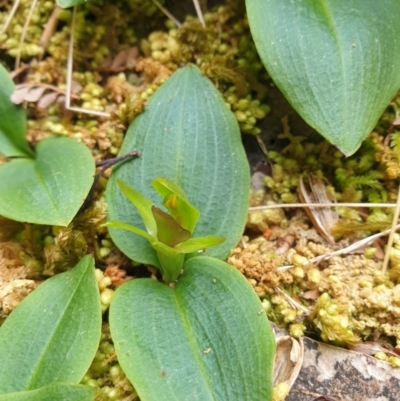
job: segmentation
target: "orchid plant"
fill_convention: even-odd
[[[164,281],[168,284],[177,280],[180,274],[186,254],[202,251],[206,248],[218,245],[224,242],[225,238],[211,235],[194,238],[193,234],[201,213],[189,201],[184,191],[176,184],[165,178],[157,178],[152,182],[152,186],[163,198],[163,206],[167,209],[168,213],[154,205],[150,200],[121,180],[117,181],[122,192],[137,209],[143,221],[146,231],[128,224],[118,221],[109,221],[106,226],[128,230],[145,238],[156,251],[160,264],[160,268]]]

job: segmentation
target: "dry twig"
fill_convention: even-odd
[[[194,5],[196,10],[197,15],[203,27],[205,27],[205,22],[203,14],[198,0],[193,0]]]
[[[171,13],[156,0],[152,0],[155,5],[169,18],[179,27],[183,26],[182,25]]]
[[[332,208],[336,204],[331,203],[331,208],[316,209],[312,207],[306,207],[305,210],[312,223],[320,235],[330,244],[334,244],[335,240],[330,231],[331,227],[338,221],[338,215],[337,210],[333,211]],[[309,189],[308,191],[302,177],[300,177],[299,186],[299,193],[300,199],[308,205],[315,203],[329,203],[330,201],[326,188],[321,179],[311,175],[309,177]]]
[[[19,67],[21,55],[22,46],[26,36],[28,27],[38,0],[33,0],[27,16],[26,19],[21,35],[19,44],[18,51],[15,62],[15,69],[18,69]]]
[[[391,227],[389,236],[385,252],[385,255],[382,267],[382,272],[385,273],[387,269],[389,261],[390,254],[394,239],[394,235],[396,230],[397,224],[399,218],[400,212],[400,185],[399,187],[396,206],[396,207],[392,222],[392,226]]]
[[[333,207],[332,202],[327,203],[307,203],[309,204],[301,203],[275,204],[250,207],[248,209],[249,212],[269,209],[284,208],[304,208],[308,207],[319,208]],[[336,203],[333,205],[337,208],[342,207],[354,207],[358,208],[362,207],[367,208],[395,208],[397,204],[395,203],[365,203],[359,202],[361,203],[342,202],[344,203]]]
[[[6,20],[1,30],[0,29],[0,34],[3,34],[7,29],[10,23],[18,8],[18,7],[21,2],[21,0],[15,0],[13,6],[9,12],[8,12]]]
[[[317,256],[307,261],[306,263],[318,263],[324,260],[327,260],[333,257],[353,252],[358,249],[374,241],[378,238],[383,237],[391,233],[392,228],[370,236],[358,241],[347,247],[338,250],[328,254],[322,255]],[[290,269],[294,267],[294,265],[287,265],[285,266],[281,266],[276,269],[276,271],[282,271]],[[400,224],[395,225],[395,231],[400,230]]]
[[[77,5],[74,8],[72,20],[71,25],[71,32],[68,52],[67,71],[66,82],[67,90],[66,88],[65,109],[72,111],[77,112],[104,117],[110,117],[110,113],[94,110],[86,109],[78,107],[71,107],[72,88],[73,58],[74,32],[75,31],[76,15]]]
[[[39,44],[43,49],[43,54],[46,50],[51,37],[53,34],[56,28],[58,21],[58,17],[59,11],[62,9],[56,4],[55,4],[52,12],[49,18],[46,23],[45,27],[43,31],[40,39]]]

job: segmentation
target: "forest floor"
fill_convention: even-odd
[[[252,42],[242,2],[228,1],[226,5],[213,10],[209,1],[206,19],[209,29],[204,34],[193,16],[189,16],[180,31],[151,3],[131,2],[129,13],[125,1],[87,3],[78,10],[75,27],[74,69],[71,99],[73,106],[87,111],[70,111],[65,106],[67,74],[68,47],[71,30],[72,10],[59,10],[51,0],[38,0],[24,40],[19,40],[32,2],[23,0],[6,28],[1,29],[11,12],[11,1],[0,1],[0,60],[13,73],[19,98],[26,106],[28,117],[28,139],[32,145],[49,136],[67,136],[83,142],[90,148],[97,162],[117,155],[129,123],[140,110],[142,104],[171,73],[185,62],[197,62],[202,57],[211,61],[200,66],[214,83],[239,121],[252,172],[252,183],[247,227],[242,240],[228,258],[228,262],[244,274],[261,299],[269,319],[280,327],[278,355],[286,355],[281,362],[289,372],[284,380],[296,381],[287,400],[397,400],[400,375],[393,367],[400,367],[400,236],[391,229],[398,195],[398,177],[400,173],[400,131],[396,130],[400,106],[400,97],[394,99],[369,137],[355,155],[346,158],[305,123],[287,102],[263,69]],[[103,196],[109,174],[109,169],[99,181],[91,207],[77,216],[68,227],[53,227],[21,223],[0,217],[0,318],[5,319],[24,297],[45,279],[74,265],[85,254],[94,253],[100,281],[108,277],[106,288],[113,290],[128,278],[150,276],[155,270],[131,262],[116,248],[104,227],[107,209]],[[173,0],[169,7],[182,21],[194,12],[191,1],[185,10]],[[124,396],[134,398],[134,391],[127,381],[114,382],[109,377],[106,385],[120,388]],[[238,67],[246,63],[252,78],[244,82]],[[111,344],[106,317],[103,338]],[[86,380],[102,376],[93,368]],[[108,359],[110,367],[117,363],[114,357]],[[215,46],[206,45],[211,37]],[[0,154],[0,164],[7,162]],[[344,377],[352,377],[351,384]]]

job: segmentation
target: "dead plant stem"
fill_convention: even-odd
[[[15,69],[18,69],[19,67],[21,56],[22,46],[24,42],[27,32],[28,27],[32,17],[33,13],[34,10],[38,0],[33,0],[30,7],[29,12],[26,18],[26,20],[21,33],[19,44],[18,51],[15,62]]]
[[[198,0],[193,0],[194,5],[196,10],[197,15],[203,27],[205,27],[205,22],[203,14]]]
[[[326,260],[336,256],[339,256],[344,254],[353,252],[361,247],[366,245],[381,237],[388,235],[392,230],[392,228],[384,231],[370,236],[360,240],[347,247],[338,250],[328,254],[320,255],[310,259],[305,263],[318,263],[324,260]],[[288,270],[294,267],[294,265],[287,265],[278,267],[275,271],[283,271]],[[396,224],[393,231],[396,231],[400,229],[400,224]]]
[[[170,19],[179,27],[183,26],[182,25],[179,20],[178,20],[164,7],[156,0],[152,0],[155,5]]]
[[[399,187],[396,206],[396,208],[394,214],[389,236],[385,251],[385,255],[384,260],[382,266],[382,272],[385,273],[387,269],[389,262],[390,254],[394,239],[394,235],[396,231],[396,228],[400,213],[400,184]]]
[[[339,207],[350,207],[381,208],[395,208],[397,204],[395,203],[291,203],[293,204],[287,203],[289,204],[277,204],[257,206],[248,208],[249,212],[253,211],[257,211],[270,209],[283,208],[306,208],[315,207],[319,208],[332,207],[338,208]]]
[[[15,13],[16,12],[21,1],[22,0],[15,0],[14,4],[13,4],[12,8],[8,14],[5,22],[1,30],[0,29],[0,34],[3,34],[7,29]]]
[[[66,109],[76,112],[80,112],[82,113],[104,117],[110,117],[110,113],[94,110],[86,109],[78,107],[71,107],[72,85],[73,63],[74,34],[75,28],[76,18],[77,6],[75,6],[73,11],[73,15],[71,23],[71,29],[69,45],[68,52],[67,69],[66,78],[66,90],[65,105]]]

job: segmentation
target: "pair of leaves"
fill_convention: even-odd
[[[0,215],[19,221],[41,224],[57,225],[64,226],[68,225],[81,206],[92,184],[95,167],[93,158],[88,148],[81,143],[69,138],[48,138],[39,142],[34,152],[30,147],[25,138],[26,132],[26,119],[23,109],[11,102],[10,98],[14,91],[15,86],[4,67],[0,63],[0,152],[9,158],[15,158],[0,166]]]
[[[143,401],[169,400],[240,401],[244,400],[265,401],[271,399],[272,387],[272,372],[274,357],[274,338],[260,301],[247,281],[239,272],[224,262],[204,256],[192,258],[185,262],[182,274],[174,289],[151,279],[136,279],[125,284],[117,290],[110,308],[110,328],[119,362]]]
[[[9,316],[0,329],[0,399],[21,400],[44,400],[48,394],[54,394],[54,400],[92,400],[93,393],[84,387],[64,384],[55,384],[51,387],[44,387],[54,382],[79,383],[91,364],[99,344],[101,329],[101,310],[99,293],[94,272],[94,262],[92,256],[85,256],[74,269],[48,279],[26,298]],[[66,386],[66,394],[71,396],[62,397]]]
[[[274,339],[260,301],[247,281],[240,273],[222,261],[205,256],[189,258],[183,265],[183,272],[174,288],[150,279],[137,279],[126,283],[117,290],[110,308],[110,328],[120,364],[143,401],[166,399],[215,400],[270,400],[272,390],[272,366],[274,358]],[[226,238],[226,242],[207,250],[207,254],[223,259],[238,242],[242,234],[247,213],[249,182],[249,169],[236,120],[211,82],[194,65],[188,65],[174,73],[151,98],[145,112],[138,116],[130,126],[120,154],[139,149],[142,157],[115,168],[107,186],[106,195],[109,211],[109,219],[135,226],[154,234],[157,230],[156,224],[143,223],[141,213],[128,202],[120,191],[119,182],[128,197],[130,188],[149,202],[142,214],[150,221],[154,218],[149,204],[161,205],[156,193],[151,188],[151,183],[160,175],[183,189],[183,195],[162,185],[156,189],[164,196],[163,204],[173,216],[182,199],[188,199],[200,213],[200,218],[194,213],[191,224],[181,226],[195,237],[203,237],[212,234]],[[124,230],[110,229],[114,241],[131,259],[161,267],[156,252],[145,238]],[[171,260],[171,267],[179,262]]]
[[[365,138],[372,130],[383,112],[400,87],[400,9],[398,0],[387,0],[379,2],[375,0],[325,0],[321,1],[309,0],[284,1],[278,0],[246,0],[246,4],[250,27],[257,49],[269,74],[291,104],[305,120],[311,126],[348,156],[354,153]]]
[[[106,198],[109,209],[109,220],[119,221],[145,230],[140,214],[122,194],[118,185],[118,180],[122,180],[157,206],[161,207],[160,199],[151,187],[151,183],[158,177],[164,177],[182,188],[186,196],[200,213],[200,218],[193,233],[193,237],[203,237],[210,234],[226,238],[225,242],[206,251],[207,255],[222,259],[226,258],[230,250],[235,247],[243,232],[247,212],[249,183],[249,167],[241,141],[239,128],[236,119],[226,106],[220,94],[209,80],[194,65],[188,65],[174,73],[157,91],[150,99],[144,112],[134,119],[126,135],[120,154],[124,154],[136,149],[141,150],[141,157],[132,161],[124,163],[115,168],[107,185]],[[109,230],[115,243],[127,256],[136,261],[160,267],[157,254],[147,240],[133,233],[113,228]]]

